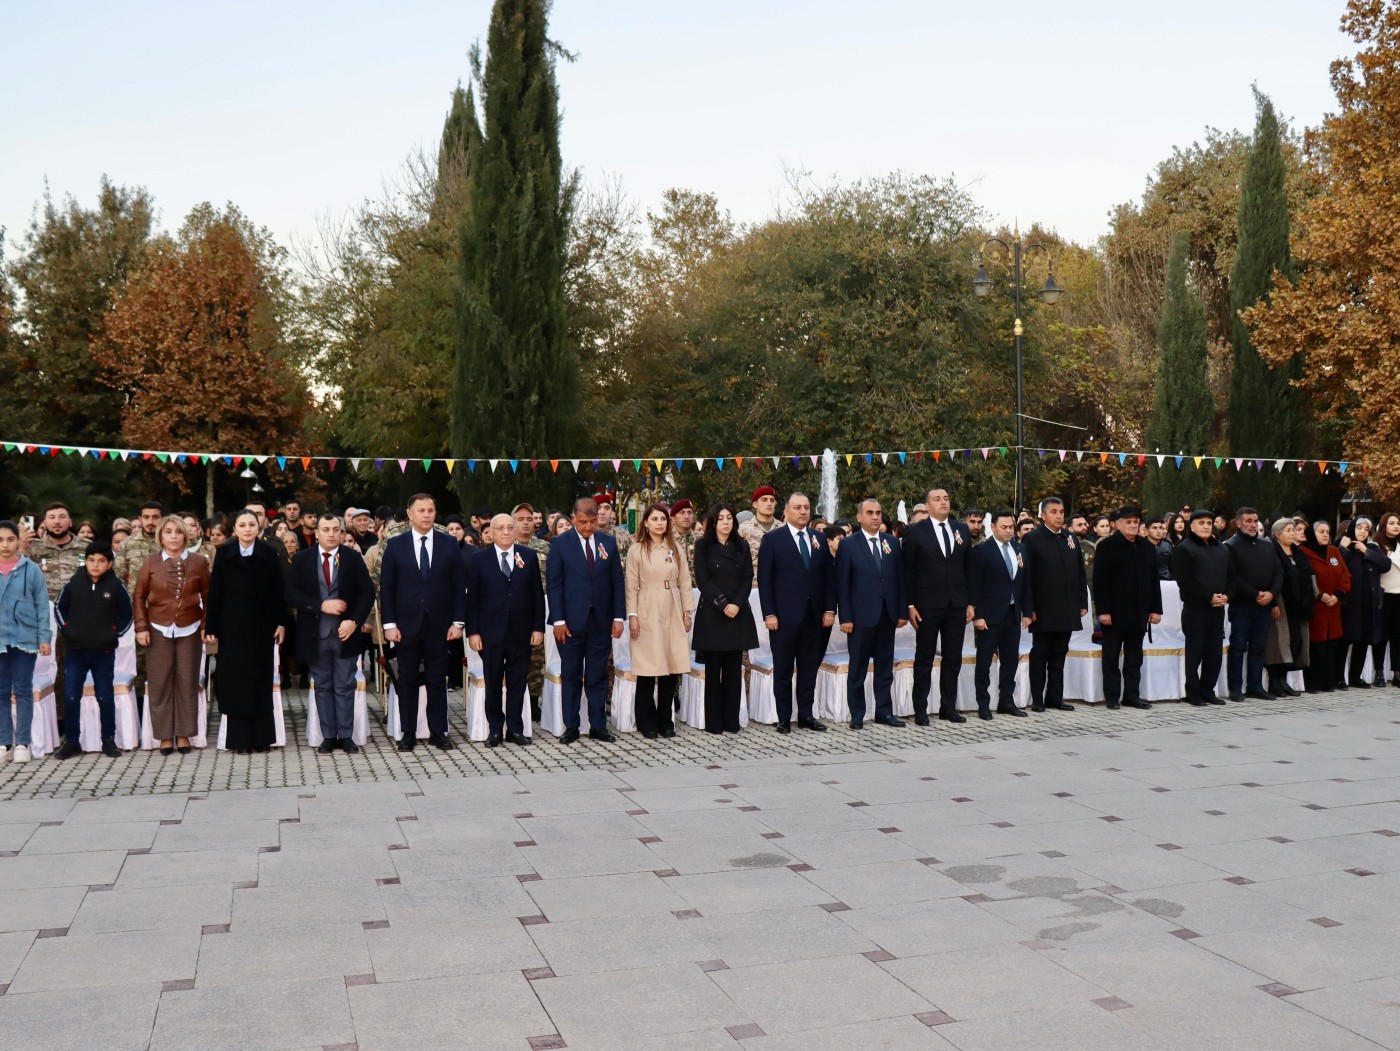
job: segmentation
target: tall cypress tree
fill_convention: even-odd
[[[1143,486],[1146,508],[1158,514],[1189,504],[1198,508],[1209,498],[1210,486],[1202,468],[1197,466],[1191,455],[1209,452],[1214,408],[1207,380],[1208,336],[1203,302],[1187,282],[1187,265],[1191,244],[1190,232],[1180,230],[1174,237],[1167,265],[1165,298],[1158,331],[1159,356],[1154,408],[1145,434],[1149,451],[1184,456],[1179,469],[1173,463],[1150,467]]]
[[[563,185],[554,49],[547,37],[548,0],[495,0],[487,40],[487,57],[480,77],[484,122],[481,142],[471,159],[470,211],[462,223],[461,277],[452,434],[453,454],[460,459],[518,459],[557,457],[570,452],[577,404],[577,362],[567,341],[563,283],[568,217]],[[471,474],[458,464],[457,488],[464,502],[504,505],[521,487],[504,462],[493,475],[484,462]]]
[[[1233,368],[1229,406],[1229,445],[1233,457],[1266,458],[1261,471],[1249,462],[1231,478],[1229,492],[1234,506],[1254,506],[1263,516],[1277,510],[1293,511],[1298,496],[1298,473],[1288,464],[1283,472],[1275,469],[1272,458],[1293,459],[1300,454],[1302,399],[1290,382],[1301,375],[1301,362],[1296,358],[1283,367],[1272,368],[1261,359],[1239,314],[1269,296],[1276,273],[1292,278],[1288,206],[1284,186],[1285,170],[1279,124],[1270,99],[1256,91],[1258,118],[1240,189],[1236,254],[1230,277],[1233,324]]]

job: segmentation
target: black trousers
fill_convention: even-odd
[[[1346,673],[1345,680],[1348,685],[1355,685],[1363,679],[1364,666],[1368,650],[1372,647],[1363,642],[1350,641],[1342,643],[1347,648]],[[1339,660],[1337,670],[1339,674],[1344,670]]]
[[[1337,663],[1340,647],[1344,644],[1339,640],[1333,639],[1325,641],[1310,640],[1309,666],[1304,669],[1305,688],[1310,692],[1329,691],[1334,690],[1342,672]]]
[[[484,646],[482,652],[485,691],[484,706],[491,734],[502,735],[504,731],[520,735],[524,734],[523,708],[532,649],[528,633],[523,640],[507,641],[497,646]]]
[[[990,712],[990,679],[993,656],[998,657],[1000,661],[998,684],[998,710],[1014,708],[1015,678],[1018,664],[1021,632],[1020,614],[1012,608],[1001,623],[989,626],[987,630],[976,632],[976,663],[974,681],[979,712]],[[947,659],[945,655],[945,671]]]
[[[430,735],[446,734],[448,730],[447,703],[447,680],[450,658],[445,632],[438,634],[425,625],[412,635],[404,634],[396,648],[399,670],[397,689],[401,729],[412,738],[416,732],[420,688],[426,687],[426,714]]]
[[[704,654],[703,664],[705,673],[704,702],[706,731],[715,734],[726,732],[738,733],[740,729],[739,718],[742,682],[742,651],[716,652],[711,651]]]
[[[1182,628],[1185,639],[1185,699],[1189,701],[1210,701],[1216,696],[1215,691],[1223,661],[1225,607],[1184,606],[1182,612]]]
[[[916,630],[916,650],[913,671],[912,697],[914,713],[918,716],[927,716],[933,662],[938,651],[942,654],[939,684],[939,711],[943,714],[951,714],[956,711],[957,684],[962,662],[962,651],[966,625],[966,606],[929,610],[919,609],[920,622]]]
[[[793,623],[780,619],[778,630],[770,633],[770,646],[773,662],[773,690],[779,725],[788,725],[792,718],[794,669],[796,677],[796,701],[798,719],[812,719],[816,680],[832,629],[822,626],[821,619],[809,610],[802,619]]]
[[[1030,657],[1029,681],[1032,703],[1036,707],[1063,702],[1064,667],[1072,632],[1033,631],[1033,639]]]
[[[863,722],[866,712],[864,686],[868,665],[874,661],[874,684],[875,719],[893,718],[892,696],[893,662],[896,624],[882,608],[880,624],[872,627],[854,627],[849,639],[849,654],[847,698],[852,722]]]
[[[1101,671],[1106,703],[1115,704],[1121,701],[1140,701],[1140,684],[1145,632],[1130,628],[1125,630],[1116,626],[1102,626]],[[1119,663],[1121,656],[1122,662],[1121,674]]]
[[[662,676],[638,676],[636,682],[635,713],[638,732],[646,733],[670,732],[674,730],[673,713],[673,702],[679,682],[679,674]]]

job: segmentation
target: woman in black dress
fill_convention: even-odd
[[[716,503],[707,514],[703,535],[696,543],[694,555],[696,584],[700,592],[691,643],[705,669],[705,728],[708,733],[738,732],[744,652],[757,646],[757,635],[749,600],[753,575],[750,547],[737,531],[734,510],[729,504]]]
[[[219,659],[216,692],[220,712],[226,720],[225,747],[241,754],[269,751],[276,737],[272,691],[274,653],[285,638],[287,611],[283,595],[283,578],[278,556],[273,546],[258,539],[258,520],[252,511],[242,510],[233,518],[233,539],[217,549],[209,591],[206,641],[219,643]]]
[[[1343,650],[1349,650],[1349,661],[1338,656],[1337,671],[1346,673],[1345,686],[1352,688],[1370,688],[1371,684],[1362,677],[1367,653],[1382,640],[1383,589],[1379,578],[1391,568],[1388,553],[1373,540],[1371,519],[1362,516],[1347,524],[1338,546],[1352,578],[1351,589],[1342,603],[1343,635]],[[1372,679],[1381,673],[1378,669]]]

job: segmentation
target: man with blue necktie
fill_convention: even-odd
[[[560,654],[563,716],[566,729],[559,739],[565,745],[580,739],[581,700],[586,688],[590,724],[589,739],[610,742],[617,740],[606,728],[605,706],[608,692],[607,664],[612,640],[621,637],[625,615],[625,590],[621,559],[615,539],[598,530],[598,503],[590,497],[576,500],[573,510],[573,530],[555,538],[546,566],[549,617]]]
[[[892,693],[895,631],[905,626],[908,603],[899,539],[881,531],[882,509],[877,499],[862,500],[857,514],[860,530],[839,545],[836,561],[838,605],[841,630],[850,636],[847,691],[852,730],[863,728],[865,712],[864,683],[868,664],[874,662],[875,723],[901,728],[906,724],[893,716]]]
[[[928,705],[934,658],[941,651],[939,719],[959,723],[967,721],[956,709],[957,690],[966,625],[973,619],[968,597],[967,573],[969,554],[973,546],[967,528],[951,518],[950,495],[942,488],[933,488],[926,495],[925,507],[928,517],[907,527],[901,542],[909,604],[908,616],[916,631],[916,647],[912,689],[912,699],[916,725],[929,726]]]
[[[381,605],[385,640],[395,644],[399,667],[397,687],[401,732],[399,751],[412,751],[416,744],[417,713],[420,688],[426,686],[430,742],[444,751],[455,747],[447,735],[447,678],[450,661],[449,642],[462,638],[466,604],[464,567],[457,543],[448,533],[435,531],[436,505],[432,495],[417,493],[408,503],[409,529],[386,541],[381,570]]]
[[[1025,717],[1026,713],[1015,705],[1014,694],[1021,634],[1029,623],[1024,614],[1026,580],[1020,544],[1014,539],[1015,517],[1011,510],[999,510],[991,516],[990,539],[973,548],[969,556],[968,583],[976,636],[976,666],[974,679],[980,719],[993,719],[990,703],[990,673],[993,656],[1000,660],[997,714]]]

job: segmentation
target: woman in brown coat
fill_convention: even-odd
[[[1338,548],[1330,544],[1330,523],[1320,520],[1311,525],[1311,537],[1305,540],[1302,548],[1313,570],[1318,590],[1318,600],[1314,607],[1310,625],[1310,664],[1305,673],[1308,692],[1333,692],[1340,671],[1337,660],[1343,632],[1341,602],[1351,587],[1351,576]]]
[[[198,733],[198,697],[205,614],[210,577],[209,560],[188,551],[185,523],[176,516],[165,516],[156,531],[160,549],[148,556],[139,570],[132,597],[137,644],[150,648],[147,657],[147,692],[150,702],[151,735],[159,740],[161,754],[168,755],[177,748],[182,754],[190,752],[189,738]]]
[[[644,738],[675,737],[672,702],[681,676],[691,668],[688,638],[693,606],[691,581],[685,558],[674,540],[668,508],[653,503],[645,508],[637,541],[629,549],[626,559],[626,603],[631,643],[631,670],[637,677],[636,700],[636,722]]]

